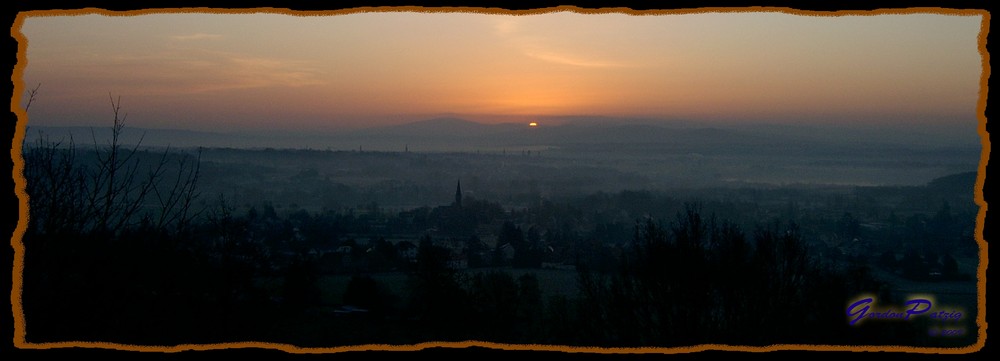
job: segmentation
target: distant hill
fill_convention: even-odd
[[[978,172],[964,172],[941,177],[934,179],[928,183],[927,187],[933,192],[946,193],[954,193],[958,194],[970,192],[975,189]]]
[[[745,139],[747,135],[710,127],[668,127],[644,123],[620,122],[609,120],[601,122],[591,119],[586,122],[569,122],[559,125],[548,126],[544,123],[538,127],[529,127],[525,124],[514,123],[484,124],[458,118],[437,118],[398,125],[370,128],[349,133],[355,136],[385,136],[413,138],[455,139],[482,138],[487,137],[502,138],[514,143],[628,143],[654,143],[666,141],[677,141],[686,138],[711,138],[727,140]]]
[[[141,139],[144,146],[203,147],[312,149],[394,151],[469,151],[520,148],[556,148],[569,152],[624,152],[635,154],[655,152],[660,153],[716,155],[749,155],[792,157],[813,156],[829,159],[841,159],[845,156],[875,156],[904,160],[915,154],[952,158],[978,159],[980,149],[975,146],[943,148],[927,142],[906,142],[878,134],[861,137],[862,129],[828,132],[821,127],[785,125],[706,126],[697,123],[676,121],[659,124],[646,119],[620,119],[597,117],[579,117],[548,123],[541,119],[538,128],[519,123],[485,124],[459,118],[449,117],[429,119],[410,123],[334,133],[330,132],[282,131],[206,132],[189,130],[126,128],[122,142],[133,145]],[[100,144],[106,144],[111,135],[109,127],[29,127],[25,140],[32,143],[41,133],[53,139],[72,138],[76,144],[92,144],[95,136]]]
[[[378,136],[404,138],[429,138],[436,139],[457,138],[478,137],[489,136],[511,131],[517,128],[525,127],[525,125],[508,123],[502,124],[485,124],[457,118],[436,118],[404,124],[364,129],[348,133],[347,136],[364,137]]]

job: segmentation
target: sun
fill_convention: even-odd
[[[531,122],[527,125],[530,127],[537,127],[538,125],[538,123],[536,122]]]

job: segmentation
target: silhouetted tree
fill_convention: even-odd
[[[344,304],[362,308],[367,310],[374,320],[385,316],[391,309],[393,300],[393,296],[387,291],[374,279],[367,275],[353,275],[348,283],[344,292],[343,301]]]
[[[196,186],[200,171],[200,155],[193,161],[189,155],[173,155],[169,149],[158,155],[140,150],[141,140],[127,149],[121,138],[125,128],[125,116],[121,112],[121,101],[111,98],[113,115],[110,140],[103,146],[93,137],[93,152],[80,152],[71,137],[65,145],[62,140],[53,141],[43,134],[35,144],[23,146],[25,184],[32,215],[29,231],[51,234],[62,233],[100,233],[102,237],[113,236],[141,222],[146,222],[156,227],[180,233],[198,213],[193,207],[198,194]]]
[[[310,256],[305,254],[300,254],[292,258],[291,262],[286,266],[283,286],[284,304],[291,309],[296,310],[302,310],[306,308],[319,305],[321,293],[318,284],[319,276],[319,272],[314,259]]]
[[[166,342],[188,342],[226,327],[209,324],[211,319],[204,316],[221,309],[219,301],[225,296],[206,275],[228,271],[204,252],[208,248],[194,237],[192,221],[199,213],[193,203],[199,195],[196,186],[199,176],[200,158],[168,149],[159,154],[141,150],[141,140],[130,146],[124,145],[125,115],[121,111],[121,100],[111,97],[113,115],[109,142],[101,145],[93,135],[93,150],[79,149],[73,139],[53,141],[43,133],[35,144],[23,144],[24,174],[30,218],[22,241],[25,247],[25,269],[21,294],[25,315],[33,330],[29,339],[36,341],[88,340],[154,344]],[[35,87],[24,109],[29,108],[37,92]]]
[[[900,268],[902,272],[902,276],[909,279],[918,280],[922,280],[926,278],[927,274],[927,266],[925,261],[915,246],[910,246],[899,261]]]
[[[466,293],[458,281],[456,273],[447,264],[450,253],[448,249],[434,245],[430,236],[426,235],[419,242],[416,264],[410,278],[409,312],[421,322],[421,328],[426,331],[425,336],[432,340],[461,338],[466,331],[468,321],[466,317],[468,305]]]
[[[689,205],[669,230],[649,218],[637,225],[631,250],[622,254],[617,271],[606,275],[580,270],[577,326],[582,336],[576,341],[591,344],[623,346],[670,346],[720,342],[739,344],[810,343],[849,339],[851,334],[843,317],[843,300],[861,292],[878,292],[885,289],[863,265],[848,265],[845,273],[823,268],[814,261],[795,224],[756,229],[752,247],[739,227],[729,222],[704,221],[696,205]],[[814,331],[802,333],[803,328]]]
[[[486,249],[487,247],[478,236],[474,235],[466,239],[465,246],[465,251],[467,256],[468,266],[470,268],[477,268],[486,266],[488,260]]]
[[[400,262],[396,247],[390,242],[386,241],[382,236],[369,242],[369,247],[364,252],[364,256],[367,260],[368,270],[371,272],[378,272],[391,270],[399,266]]]
[[[895,271],[899,266],[899,262],[896,258],[894,250],[889,249],[881,253],[878,260],[879,265],[888,269],[891,271]]]
[[[947,279],[955,279],[959,274],[958,264],[956,259],[949,253],[942,254],[942,267],[941,271],[943,276]]]
[[[507,272],[492,271],[485,273],[477,273],[470,279],[469,300],[475,319],[475,331],[480,339],[499,342],[511,342],[517,333],[518,311],[520,304],[518,297],[518,286],[513,277]]]

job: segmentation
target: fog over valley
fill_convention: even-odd
[[[780,185],[845,186],[921,186],[940,176],[977,171],[982,148],[974,137],[949,137],[912,130],[854,127],[775,125],[729,125],[701,126],[689,123],[657,123],[621,120],[611,122],[582,118],[553,125],[541,121],[538,126],[510,123],[486,124],[455,118],[439,118],[423,121],[335,133],[253,132],[203,132],[125,127],[121,136],[122,143],[187,151],[202,147],[206,187],[216,183],[220,190],[240,190],[256,195],[284,191],[267,185],[264,179],[297,179],[331,187],[384,185],[399,190],[373,193],[380,205],[405,207],[433,204],[436,195],[446,195],[455,180],[462,179],[477,196],[501,200],[528,194],[547,197],[603,191],[639,190],[670,191],[715,187],[771,187]],[[44,136],[51,140],[71,139],[78,145],[107,144],[111,127],[29,127],[24,135],[27,145]],[[298,199],[297,205],[316,207],[335,205],[318,203],[319,198],[304,194],[300,197],[280,197],[276,199]],[[288,187],[301,192],[312,188]]]

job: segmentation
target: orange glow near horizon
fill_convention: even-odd
[[[518,16],[474,13],[370,12],[301,17],[278,13],[234,14],[189,13],[113,16],[86,13],[73,16],[27,16],[20,30],[26,40],[28,62],[23,77],[25,84],[45,83],[38,103],[32,107],[32,122],[51,125],[87,125],[107,119],[106,94],[120,95],[136,126],[202,129],[275,127],[278,123],[299,129],[371,126],[431,114],[486,118],[531,118],[576,115],[710,120],[717,119],[763,119],[801,122],[852,119],[859,121],[918,118],[930,122],[974,122],[983,57],[977,46],[983,15],[883,14],[872,16],[810,16],[777,12],[725,12],[676,15],[634,16],[621,13],[593,14],[561,11]]]

